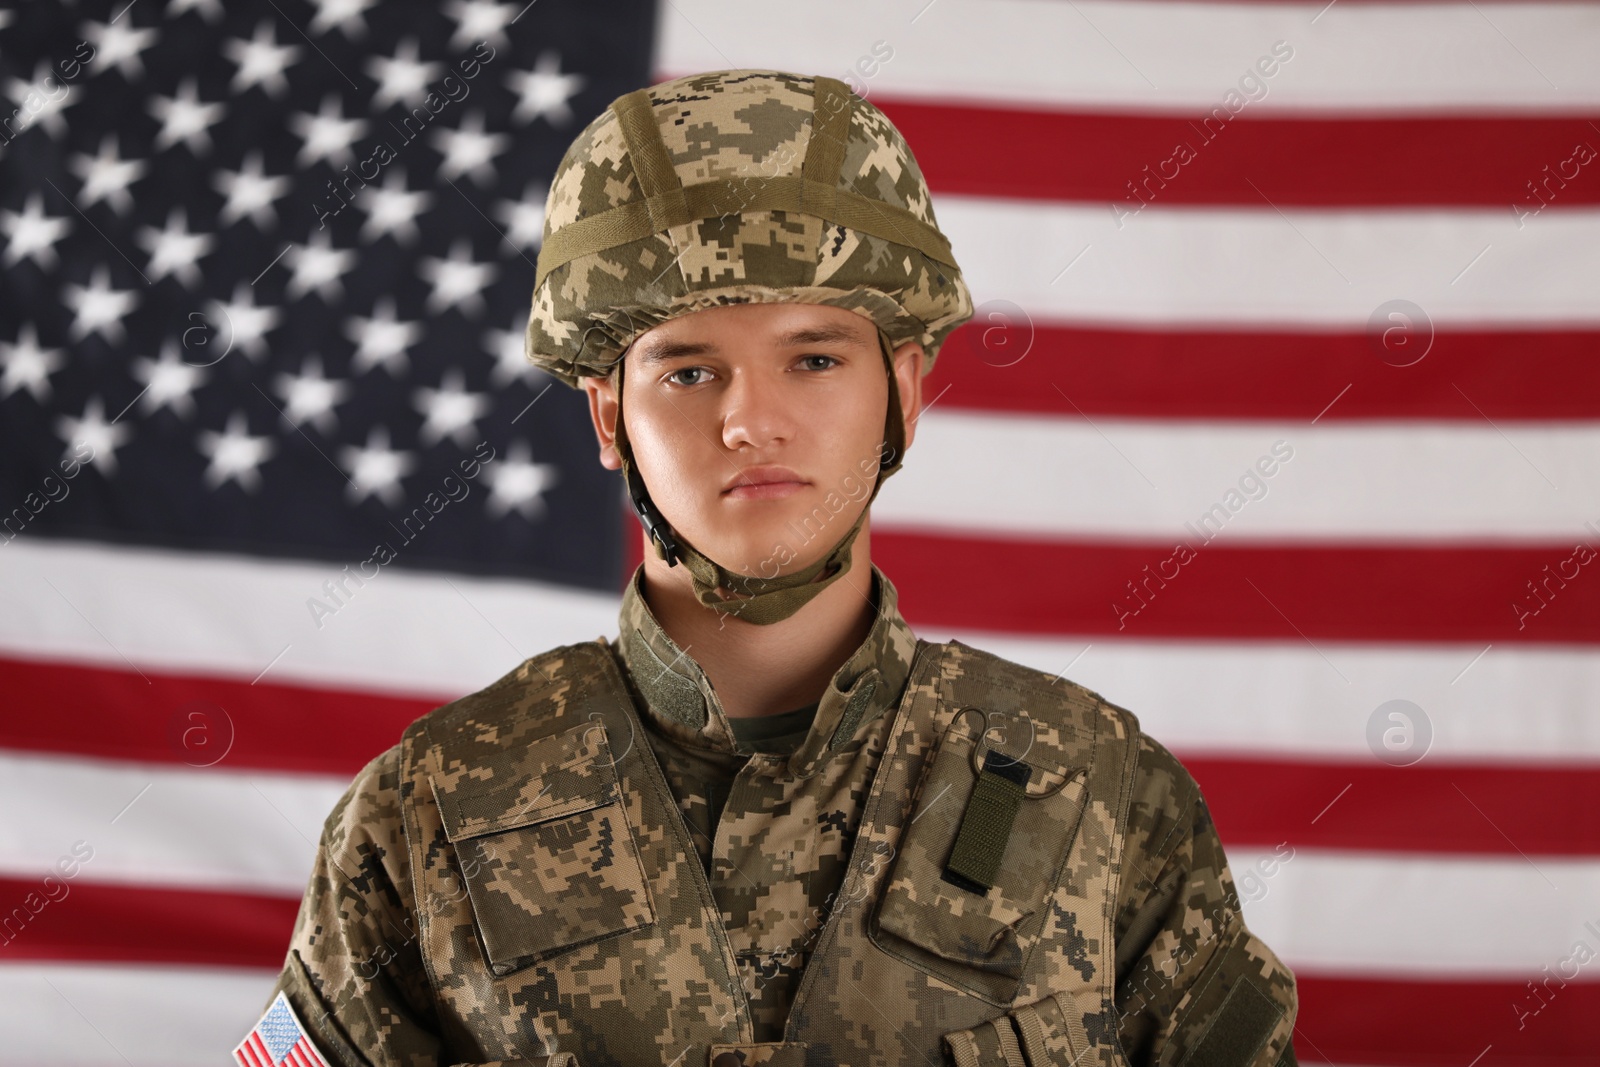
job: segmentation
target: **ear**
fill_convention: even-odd
[[[615,377],[584,376],[579,383],[587,394],[590,413],[600,448],[600,461],[605,468],[611,470],[621,470],[621,460],[615,444],[616,421],[619,408],[616,388]]]
[[[918,341],[908,341],[892,351],[893,363],[905,431],[905,446],[908,451],[914,438],[917,422],[921,409],[921,388],[926,356],[925,351]]]

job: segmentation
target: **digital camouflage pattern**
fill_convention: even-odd
[[[946,335],[973,314],[972,299],[947,241],[939,231],[925,179],[902,135],[879,109],[831,78],[767,70],[741,69],[700,73],[651,86],[620,97],[577,135],[552,177],[526,339],[527,359],[571,386],[583,375],[605,375],[634,337],[668,319],[703,308],[738,302],[803,302],[839,306],[871,318],[896,346],[914,339],[923,345],[929,370]]]
[[[560,647],[527,661],[488,687],[425,715],[357,777],[328,820],[279,983],[330,1063],[349,1065],[710,1065],[1157,1065],[1264,1067],[1293,1064],[1294,977],[1245,927],[1222,850],[1193,778],[1124,711],[1083,688],[959,643],[918,641],[899,614],[893,584],[873,567],[877,616],[866,640],[829,683],[806,741],[788,757],[737,753],[726,716],[705,674],[658,626],[633,579],[623,597],[619,639]],[[1029,775],[992,890],[984,896],[945,883],[939,873],[988,751],[1025,764]],[[711,781],[729,783],[716,832],[709,834]]]

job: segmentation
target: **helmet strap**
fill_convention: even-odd
[[[905,433],[892,355],[887,337],[880,327],[876,332],[887,370],[889,398],[883,449],[873,490],[856,521],[825,556],[800,570],[788,574],[748,575],[728,569],[708,558],[673,529],[650,498],[627,443],[622,408],[624,361],[618,364],[615,444],[634,508],[659,558],[674,567],[681,558],[689,573],[696,597],[704,607],[762,626],[787,619],[851,569],[852,546],[885,479],[902,467]],[[735,595],[727,600],[718,593],[719,587]]]

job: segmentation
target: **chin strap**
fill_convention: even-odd
[[[784,575],[776,564],[772,575],[748,575],[727,569],[705,556],[674,531],[650,498],[628,447],[622,414],[623,364],[618,364],[616,445],[632,504],[659,558],[674,567],[681,559],[690,574],[696,598],[706,607],[755,624],[771,624],[790,617],[850,569],[853,544],[884,481],[902,466],[905,435],[889,340],[880,328],[876,331],[887,371],[889,394],[883,450],[874,487],[858,519],[825,556],[804,568]],[[718,589],[726,590],[732,598],[720,596]]]

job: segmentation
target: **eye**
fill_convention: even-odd
[[[676,370],[667,374],[663,379],[673,384],[684,386],[690,386],[703,383],[704,378],[692,381],[683,381],[677,376],[685,374],[704,374],[708,370],[704,367],[698,366],[688,366]]]
[[[800,357],[803,361],[818,360],[828,361],[822,366],[811,365],[810,369],[821,370],[825,370],[840,364],[840,360],[833,356],[818,354],[811,354]]]

